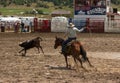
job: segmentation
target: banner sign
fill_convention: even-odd
[[[75,0],[74,9],[74,14],[77,15],[106,15],[106,0]]]

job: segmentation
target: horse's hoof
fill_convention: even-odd
[[[71,69],[71,65],[67,65],[69,66],[66,66],[66,68]]]
[[[68,69],[71,69],[71,65],[68,65]]]
[[[26,55],[22,53],[22,56],[24,56]]]

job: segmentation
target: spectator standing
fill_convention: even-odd
[[[18,21],[16,21],[14,25],[15,32],[18,33],[20,26],[20,22]]]
[[[27,32],[29,32],[29,23],[30,25],[28,18],[26,18],[25,24],[25,28],[27,28]]]
[[[1,32],[5,32],[5,22],[1,22]]]
[[[24,22],[21,22],[21,32],[24,32],[25,27],[24,26]]]

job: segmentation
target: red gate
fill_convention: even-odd
[[[102,19],[99,20],[95,19],[89,19],[89,17],[86,21],[86,27],[88,27],[91,31],[92,32],[99,33],[103,33],[104,31],[104,20]],[[86,32],[88,32],[87,30]]]
[[[39,32],[50,32],[51,30],[50,25],[51,27],[50,23],[51,25],[51,21],[49,20],[38,20],[37,25],[38,25],[36,29],[35,27],[35,33],[36,31]]]

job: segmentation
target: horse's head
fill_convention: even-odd
[[[61,46],[64,40],[61,38],[55,37],[55,42],[54,46],[55,50],[58,46]]]

